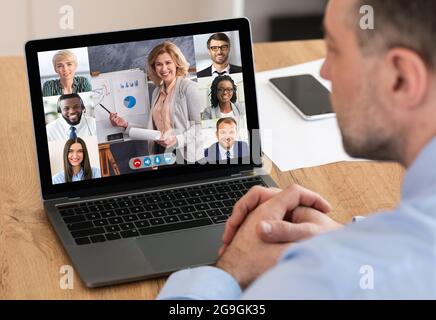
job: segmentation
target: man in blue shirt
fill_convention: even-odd
[[[216,126],[216,135],[218,142],[212,144],[209,148],[205,149],[204,155],[206,160],[210,163],[215,163],[225,161],[229,161],[232,159],[245,157],[249,155],[249,147],[246,142],[237,140],[237,123],[235,119],[230,117],[221,118],[217,121]]]
[[[394,213],[381,213],[356,223],[343,227],[325,215],[330,209],[329,204],[318,195],[298,186],[292,186],[286,190],[254,188],[237,203],[226,225],[220,257],[215,267],[202,267],[179,271],[171,275],[158,298],[226,299],[436,299],[436,276],[434,269],[436,258],[436,46],[433,40],[436,29],[436,2],[428,0],[330,0],[325,17],[326,40],[328,53],[321,75],[332,82],[332,101],[341,131],[345,149],[352,156],[377,160],[395,160],[407,168],[402,190],[402,197]],[[366,29],[359,13],[363,5],[370,5],[374,15],[375,29]]]

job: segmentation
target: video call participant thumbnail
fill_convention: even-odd
[[[85,116],[86,108],[81,98],[78,94],[75,93],[71,94],[66,94],[59,97],[57,104],[57,112],[61,114],[56,120],[46,125],[46,128],[48,141],[65,140],[70,138],[73,139],[79,136],[81,137],[92,136],[96,135],[96,123],[94,118]]]
[[[63,158],[64,170],[58,173],[52,177],[53,184],[57,184],[61,183],[70,182],[92,179],[101,177],[101,171],[97,168],[92,168],[90,164],[89,155],[86,144],[82,139],[78,137],[74,139],[69,139],[65,144],[63,151]]]
[[[208,163],[214,163],[222,161],[228,161],[234,158],[245,157],[249,155],[249,145],[245,142],[236,140],[238,130],[236,120],[232,118],[222,118],[217,121],[216,128],[217,126],[216,135],[218,141],[205,150],[204,156]]]
[[[210,36],[207,42],[208,53],[212,61],[212,65],[205,69],[198,72],[196,77],[206,77],[215,76],[234,73],[241,73],[243,69],[239,66],[233,65],[229,63],[229,55],[231,46],[231,42],[229,37],[224,33],[215,33]]]
[[[153,82],[159,86],[152,92],[152,105],[149,119],[148,126],[158,130],[162,133],[162,139],[157,141],[157,146],[152,141],[150,144],[150,150],[155,146],[154,151],[157,153],[163,153],[169,148],[175,148],[181,151],[182,156],[185,160],[193,162],[199,159],[197,152],[202,150],[199,144],[201,129],[200,102],[198,89],[196,83],[186,78],[188,72],[189,64],[178,46],[172,43],[167,41],[153,48],[148,57],[148,73]]]
[[[150,154],[160,154],[177,150],[182,158],[189,162],[194,162],[203,158],[203,152],[201,144],[201,110],[199,92],[196,82],[185,78],[188,73],[189,63],[178,46],[171,42],[166,41],[152,48],[147,61],[147,72],[150,78],[156,86],[152,94],[151,103],[151,110],[146,128],[160,131],[161,139],[154,141],[149,141],[148,149]],[[127,122],[122,118],[116,115],[111,117],[112,124],[125,127],[127,134],[130,129]]]
[[[202,114],[202,120],[207,120],[225,117],[231,117],[238,118],[243,115],[245,115],[245,108],[243,104],[237,104],[237,87],[231,77],[227,75],[215,77],[211,85],[210,96],[211,106],[205,109]]]
[[[59,76],[59,79],[46,81],[43,85],[43,96],[55,96],[65,94],[84,92],[92,91],[92,87],[87,78],[75,75],[78,65],[77,57],[71,50],[61,50],[56,53],[52,59],[54,70]]]

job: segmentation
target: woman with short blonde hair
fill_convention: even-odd
[[[69,50],[61,50],[56,53],[55,54],[52,59],[53,67],[56,68],[56,63],[61,62],[59,61],[66,60],[72,61],[77,65],[78,64],[76,55],[71,51]]]
[[[54,54],[52,59],[54,70],[59,76],[59,79],[46,81],[43,86],[43,96],[56,96],[58,95],[75,93],[92,91],[92,87],[87,78],[75,75],[78,64],[76,55],[71,50],[61,50]]]

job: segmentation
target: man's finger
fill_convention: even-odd
[[[283,220],[286,214],[293,211],[295,209],[300,206],[310,207],[322,212],[327,213],[331,210],[331,205],[322,197],[318,194],[302,187],[297,185],[293,185],[262,204],[268,214],[271,219]]]
[[[232,214],[227,221],[222,239],[225,244],[227,244],[231,242],[237,229],[242,223],[244,221],[247,214],[255,209],[259,204],[264,202],[271,198],[275,195],[281,192],[281,189],[275,188],[266,188],[258,186],[255,186],[248,191],[235,205],[233,209]]]
[[[223,244],[220,248],[218,252],[218,256],[221,257],[228,246],[229,245]]]
[[[281,220],[282,221],[272,220],[264,220],[259,222],[256,228],[256,232],[261,239],[266,242],[273,243],[277,243],[296,242],[311,237],[317,233],[317,227],[315,224],[309,223],[293,224],[293,223]]]
[[[284,219],[294,223],[313,222],[317,222],[322,220],[326,216],[324,213],[309,207],[304,207],[302,206],[295,209],[290,216],[290,219]]]

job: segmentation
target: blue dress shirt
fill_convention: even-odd
[[[158,297],[160,299],[436,299],[436,138],[432,139],[406,173],[402,188],[402,198],[394,212],[379,213],[357,223],[352,224],[338,231],[327,233],[290,246],[276,265],[261,276],[243,292],[233,278],[223,270],[213,267],[201,267],[179,271],[171,275]]]
[[[64,171],[60,171],[52,177],[52,183],[55,184],[65,183],[65,178]],[[83,180],[83,173],[84,175],[83,168],[78,172],[78,173],[72,176],[72,182],[80,181]],[[101,174],[100,169],[92,167],[91,169],[92,171],[92,178],[100,178]]]

